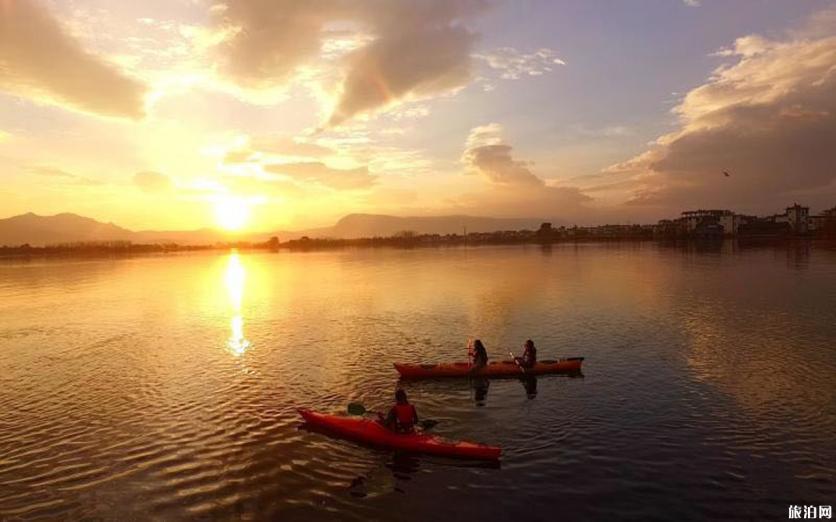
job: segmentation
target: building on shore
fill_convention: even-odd
[[[810,215],[810,208],[796,203],[786,208],[784,213],[763,217],[738,214],[730,210],[718,209],[703,209],[684,211],[679,218],[660,220],[653,228],[653,236],[659,238],[709,238],[732,237],[757,238],[802,237],[813,235],[820,237],[836,237],[836,206],[817,215]]]
[[[790,229],[788,223],[780,220],[777,221],[771,216],[766,218],[758,218],[748,222],[740,228],[738,237],[742,239],[761,239],[784,238],[790,235]]]
[[[661,237],[697,237],[702,238],[729,237],[738,235],[742,226],[751,221],[754,217],[737,214],[729,210],[715,209],[697,209],[699,210],[684,211],[679,218],[672,220],[660,220],[654,228],[654,235]]]
[[[836,206],[823,211],[820,214],[808,217],[807,226],[809,231],[817,235],[829,237],[836,237]]]
[[[721,217],[729,216],[733,216],[732,212],[728,210],[708,210],[700,209],[698,210],[686,211],[682,212],[680,219],[683,223],[687,232],[690,234],[697,233],[700,229],[705,230],[720,224]]]
[[[772,216],[773,223],[785,223],[790,233],[796,235],[805,235],[808,231],[809,207],[805,207],[795,203],[791,206],[786,208],[784,213]]]

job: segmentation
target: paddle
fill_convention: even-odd
[[[353,402],[348,404],[347,410],[350,415],[361,416],[367,413],[374,413],[368,411],[362,403]],[[438,424],[439,420],[427,419],[419,420],[419,424],[422,429],[428,430],[434,427]]]
[[[509,354],[514,362],[515,362],[520,369],[524,375],[527,375],[526,369],[524,368],[518,359],[514,356],[512,352],[509,352]]]

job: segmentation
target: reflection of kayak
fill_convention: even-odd
[[[487,366],[473,373],[470,363],[465,362],[430,364],[410,364],[394,363],[395,368],[403,378],[463,377],[468,376],[483,376],[490,377],[532,375],[552,373],[565,373],[580,372],[584,357],[573,357],[559,360],[545,360],[537,362],[534,366],[523,371],[517,363],[513,361],[490,362]]]
[[[449,457],[488,460],[498,460],[502,449],[498,447],[464,441],[452,441],[438,436],[425,433],[399,434],[391,431],[375,420],[362,417],[352,417],[324,414],[305,409],[298,409],[299,413],[309,425],[323,429],[341,437],[374,445],[405,451]]]

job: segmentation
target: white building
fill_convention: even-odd
[[[681,215],[680,222],[683,222],[687,231],[692,232],[701,224],[708,222],[718,222],[723,216],[732,215],[734,214],[728,210],[710,210],[698,209],[700,210],[686,211],[682,212]]]
[[[801,206],[796,203],[792,207],[787,207],[786,212],[787,220],[793,232],[797,234],[806,234],[808,230],[808,226],[809,208]]]
[[[786,223],[793,234],[805,234],[808,232],[809,214],[809,208],[801,206],[796,203],[793,206],[787,207],[784,214],[776,215],[772,217],[773,222],[778,223]]]
[[[748,220],[747,216],[735,214],[731,212],[726,213],[719,217],[719,222],[723,227],[725,236],[734,236],[738,234],[740,226],[746,224]]]
[[[740,226],[748,222],[748,216],[738,215],[729,210],[700,210],[682,212],[681,218],[677,221],[684,224],[685,229],[690,233],[694,232],[700,224],[710,224],[715,223],[721,225],[725,236],[734,236],[738,234]]]

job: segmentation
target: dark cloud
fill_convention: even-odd
[[[68,105],[81,110],[102,115],[132,118],[143,117],[143,99],[146,89],[141,83],[125,75],[113,65],[85,51],[78,42],[68,35],[48,11],[32,0],[7,0],[0,3],[0,89],[22,96]]]
[[[329,121],[330,125],[336,125],[357,114],[381,107],[411,94],[419,96],[442,92],[464,85],[470,78],[470,51],[475,35],[460,27],[438,27],[384,36],[348,56],[348,71],[337,106]]]
[[[633,207],[654,207],[665,213],[673,213],[687,207],[724,207],[758,213],[771,212],[797,200],[816,206],[831,206],[836,198],[836,45],[836,37],[792,39],[788,41],[772,41],[751,35],[737,40],[734,48],[721,54],[737,57],[737,62],[720,68],[705,84],[690,91],[677,109],[682,121],[680,130],[660,138],[654,148],[607,171],[621,176],[628,173],[633,181],[629,201]],[[722,175],[725,169],[731,176]]]
[[[213,7],[215,26],[224,37],[215,48],[222,72],[240,85],[259,88],[272,87],[287,82],[303,67],[318,57],[323,43],[336,25],[344,28],[335,33],[358,35],[357,48],[342,61],[344,79],[339,87],[338,102],[329,122],[333,126],[360,113],[369,112],[409,96],[423,96],[443,92],[466,84],[470,77],[470,51],[476,36],[461,24],[480,12],[487,2],[480,0],[325,0],[306,2],[287,0],[231,0]]]
[[[216,47],[223,72],[240,84],[251,87],[268,87],[288,80],[305,60],[315,57],[320,49],[324,25],[341,11],[337,1],[321,1],[301,2],[294,0],[231,0],[213,6],[216,27],[227,33],[227,37]]]

